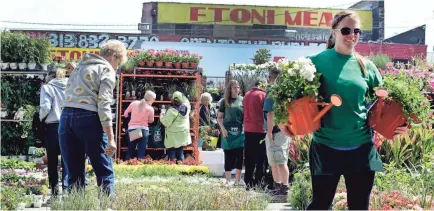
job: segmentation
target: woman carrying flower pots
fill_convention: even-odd
[[[146,153],[146,149],[149,137],[149,129],[148,124],[153,123],[154,121],[154,110],[152,105],[156,98],[156,94],[151,91],[147,91],[143,99],[139,101],[138,100],[131,103],[125,111],[124,116],[126,118],[130,116],[130,120],[128,124],[128,133],[136,133],[141,134],[141,138],[134,140],[129,140],[128,145],[128,151],[126,161],[133,157],[134,152],[137,146],[137,159],[144,159]],[[131,136],[128,138],[132,139]]]
[[[227,83],[224,98],[220,104],[217,121],[221,129],[222,137],[222,141],[221,145],[225,154],[225,167],[226,185],[229,185],[231,178],[231,172],[235,167],[236,171],[236,177],[235,186],[241,186],[245,185],[241,178],[241,174],[243,163],[244,138],[243,119],[243,111],[242,102],[243,98],[240,94],[240,88],[239,84],[236,80],[232,80]]]
[[[169,160],[171,161],[175,160],[175,156],[177,161],[184,161],[184,147],[192,143],[190,132],[190,122],[189,115],[191,108],[190,103],[186,97],[179,91],[175,91],[172,95],[172,107],[167,110],[167,113],[161,113],[160,122],[165,126],[166,130],[165,129],[166,136],[164,142],[165,147],[167,148]]]
[[[370,195],[373,186],[375,171],[382,171],[382,161],[374,146],[372,139],[372,131],[367,122],[368,111],[366,95],[374,95],[374,89],[382,84],[382,78],[375,65],[371,62],[366,60],[355,52],[355,47],[361,35],[360,17],[354,11],[343,11],[336,14],[331,24],[332,28],[331,34],[327,44],[327,49],[319,54],[310,57],[317,70],[322,75],[319,93],[325,99],[329,99],[334,93],[342,97],[342,105],[331,109],[322,119],[321,128],[314,132],[309,154],[310,169],[312,177],[313,200],[307,209],[314,210],[328,210],[331,206],[340,177],[344,175],[348,196],[348,209],[368,210]],[[406,131],[406,127],[400,127],[394,132],[400,134]],[[286,127],[279,126],[283,133],[290,134]]]

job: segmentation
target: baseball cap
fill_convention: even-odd
[[[181,100],[179,101],[183,100],[183,94],[181,92],[177,91],[175,91],[172,95],[172,99],[175,100]]]

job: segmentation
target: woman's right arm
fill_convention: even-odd
[[[218,115],[217,121],[219,125],[223,136],[226,137],[228,136],[227,130],[225,128],[223,124],[223,120],[224,114],[223,112],[219,112]]]
[[[132,109],[131,107],[132,103],[127,107],[127,108],[124,113],[124,117],[127,117],[125,118],[129,117],[129,113],[131,113]]]

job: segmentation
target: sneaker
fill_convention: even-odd
[[[246,187],[246,185],[244,181],[242,180],[238,181],[235,181],[234,186],[235,187]]]

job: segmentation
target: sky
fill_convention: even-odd
[[[104,27],[90,26],[47,26],[32,24],[22,24],[6,23],[0,22],[0,29],[8,28],[43,29],[59,30],[62,29],[88,31],[98,29],[105,32],[119,32],[138,33],[137,26],[141,19],[142,4],[146,0],[76,0],[72,1],[50,0],[0,0],[0,21],[12,21],[42,23],[73,24],[85,24],[89,25],[114,24],[129,25],[131,26],[116,27],[110,26]],[[385,0],[385,36],[386,38],[424,24],[427,24],[426,43],[428,46],[428,52],[434,52],[434,0]],[[347,8],[357,2],[357,0],[275,0],[219,0],[219,4],[255,5],[270,6],[305,7],[318,8]],[[215,3],[215,0],[173,0],[169,1],[153,0],[159,2],[205,3]]]

